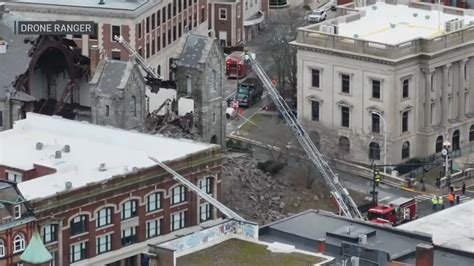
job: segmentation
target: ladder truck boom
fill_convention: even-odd
[[[155,73],[153,69],[137,51],[131,47],[129,43],[127,41],[126,42],[122,36],[114,36],[114,40],[118,42],[123,48],[127,50],[128,53],[134,56],[137,61],[142,67],[147,74],[148,75],[153,78],[161,81],[161,77],[156,73]]]
[[[352,218],[362,219],[362,215],[358,209],[357,205],[347,191],[339,181],[338,177],[327,163],[323,156],[314,145],[306,131],[301,125],[285,101],[274,86],[271,80],[267,75],[260,64],[256,60],[249,56],[249,61],[253,70],[261,80],[265,89],[267,90],[270,96],[284,118],[286,123],[304,150],[311,161],[316,167],[322,176],[330,190],[330,192],[339,207],[341,214],[347,217]]]
[[[198,187],[184,177],[182,176],[162,162],[153,157],[147,157],[156,163],[166,171],[173,175],[174,179],[178,180],[182,184],[194,192],[199,196],[215,207],[227,217],[242,221],[247,221],[239,215],[210,195],[204,192]]]

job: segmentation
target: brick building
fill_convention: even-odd
[[[44,243],[53,256],[53,265],[147,265],[146,248],[148,244],[170,239],[193,226],[212,223],[218,212],[210,205],[178,183],[150,158],[155,158],[164,162],[206,192],[218,198],[220,191],[221,152],[219,146],[183,140],[170,139],[64,119],[31,113],[27,113],[27,119],[16,121],[12,130],[0,132],[0,176],[18,183],[18,191],[31,206]],[[16,255],[0,258],[0,265],[13,265],[18,262]],[[9,248],[13,245],[12,241],[17,233],[10,230],[2,239]],[[32,225],[25,224],[23,231],[26,243],[30,237]]]
[[[254,38],[263,27],[265,20],[268,16],[269,4],[268,0],[216,0],[209,3],[209,15],[210,19],[208,28],[213,29],[220,43],[223,47],[230,46],[236,46],[241,45]]]
[[[120,45],[113,40],[113,35],[121,35],[151,64],[164,79],[168,79],[171,62],[171,58],[178,52],[176,44],[182,37],[185,32],[189,31],[207,35],[208,26],[207,19],[207,0],[167,0],[163,1],[137,0],[128,1],[112,0],[99,1],[95,0],[71,1],[37,0],[14,0],[5,4],[10,13],[34,20],[95,21],[98,30],[96,35],[72,35],[66,37],[74,39],[78,46],[82,48],[83,55],[89,56],[89,50],[92,45],[98,45],[102,53],[111,59],[128,61],[129,55]]]

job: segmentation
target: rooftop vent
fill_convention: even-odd
[[[138,172],[138,168],[137,167],[133,167],[132,170],[134,172]]]
[[[351,225],[350,225],[346,227],[346,234],[349,235],[351,234]]]
[[[359,244],[365,245],[366,243],[367,245],[367,235],[363,234],[361,236],[360,234],[358,240]]]
[[[72,188],[72,182],[68,181],[66,182],[65,183],[65,189],[68,190]]]
[[[430,15],[425,15],[425,19],[430,19]]]
[[[353,37],[355,38],[359,38],[359,35],[358,34],[354,34]]]
[[[397,27],[396,26],[396,24],[394,23],[390,23],[390,27],[393,28]]]
[[[373,10],[377,10],[377,6],[375,5],[373,5],[372,8]]]
[[[70,151],[70,145],[66,145],[63,147],[63,151],[66,153],[69,153]]]
[[[417,17],[418,15],[418,13],[413,13],[413,17]]]
[[[105,1],[104,0],[100,0],[98,4],[100,5],[104,5],[105,3]]]
[[[99,170],[100,171],[102,172],[107,170],[106,169],[105,163],[100,163]]]
[[[44,145],[42,144],[44,143],[38,142],[36,144],[36,150],[42,150]]]
[[[61,151],[56,151],[55,154],[55,159],[60,159],[61,157]]]

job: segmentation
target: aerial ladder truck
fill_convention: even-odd
[[[261,66],[256,60],[249,56],[247,60],[250,64],[252,69],[257,75],[262,82],[264,87],[282,115],[286,123],[304,150],[309,159],[316,167],[321,174],[330,191],[331,195],[338,206],[340,214],[348,218],[363,219],[363,218],[355,202],[349,194],[348,190],[341,185],[338,175],[336,175],[323,156],[315,146],[311,140],[308,134],[301,125],[285,101],[279,93]],[[171,174],[178,180],[220,210],[226,216],[240,220],[244,220],[243,218],[210,196],[202,192],[199,188],[167,166],[154,158],[150,158]],[[134,56],[137,61],[143,68],[151,78],[161,79],[139,54],[120,36],[116,36],[113,38],[123,46],[130,54]]]

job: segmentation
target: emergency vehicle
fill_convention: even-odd
[[[381,224],[386,224],[397,225],[416,219],[417,215],[417,206],[416,202],[414,198],[399,198],[390,202],[386,205],[380,204],[368,210],[368,220],[374,223]]]
[[[229,77],[238,78],[245,77],[248,73],[250,69],[246,62],[245,52],[241,51],[235,51],[226,57],[226,75]]]

